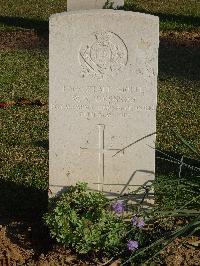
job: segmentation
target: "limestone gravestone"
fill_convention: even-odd
[[[107,0],[68,0],[67,3],[67,10],[70,11],[80,10],[95,9],[103,9],[101,8],[105,7]],[[112,7],[115,8],[120,7],[124,5],[124,0],[110,0],[109,3],[112,3]]]
[[[157,86],[159,27],[158,17],[150,15],[123,11],[105,10],[91,10],[85,11],[67,12],[51,16],[50,21],[50,189],[53,196],[67,186],[75,184],[80,181],[86,181],[91,189],[103,191],[109,195],[115,195],[136,189],[150,180],[154,180],[155,164],[155,142],[156,120]]]

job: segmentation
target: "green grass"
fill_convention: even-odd
[[[0,176],[7,178],[38,187],[47,187],[47,156],[47,149],[45,149],[41,146],[43,141],[47,143],[48,141],[48,107],[19,106],[6,109],[0,109],[0,123],[1,127],[0,142]],[[0,101],[7,101],[16,99],[22,97],[32,100],[33,99],[37,99],[48,102],[48,65],[47,52],[41,51],[20,51],[16,52],[2,52],[0,59],[1,68],[0,85],[2,89],[0,93]]]
[[[159,13],[163,13],[175,15],[192,16],[197,17],[195,16],[200,16],[200,2],[197,0],[170,0],[166,1],[160,0],[150,0],[152,1],[146,0],[127,0],[124,2],[128,5],[134,4],[139,8],[146,10],[148,12]]]
[[[48,106],[41,107],[33,106],[17,106],[6,109],[0,109],[0,128],[1,132],[0,137],[0,192],[1,196],[0,203],[0,211],[6,211],[10,214],[14,214],[18,215],[25,214],[30,218],[34,213],[34,209],[39,210],[44,204],[47,194],[43,192],[48,189]],[[44,101],[48,101],[48,64],[47,51],[36,51],[31,51],[1,52],[0,62],[1,66],[0,84],[1,88],[0,95],[0,101],[7,101],[16,99],[22,97],[32,100],[37,99]]]
[[[40,51],[34,50],[32,51],[27,51],[5,52],[1,52],[0,57],[1,72],[0,73],[0,87],[3,88],[0,93],[0,97],[1,101],[22,97],[34,99],[38,98],[44,101],[48,99],[48,55],[47,51],[42,50]]]
[[[192,155],[190,151],[179,141],[177,139],[173,133],[172,129],[178,132],[195,147],[198,148],[199,143],[200,139],[200,109],[199,105],[200,99],[199,89],[200,85],[200,81],[181,81],[177,79],[168,79],[164,80],[160,80],[158,88],[159,90],[158,98],[157,121],[157,129],[158,133],[157,138],[157,147],[163,150],[170,151],[186,155],[195,157],[195,154]]]
[[[199,48],[191,47],[172,46],[161,46],[159,50],[159,72],[158,101],[157,124],[158,135],[157,144],[159,148],[183,154],[189,155],[190,151],[181,143],[176,139],[170,129],[175,129],[185,138],[191,142],[196,148],[199,148],[200,136],[200,109],[199,105],[200,99],[200,80],[199,76],[200,70],[200,65],[199,61],[200,53]]]
[[[32,186],[38,188],[47,188],[47,180],[48,176],[47,163],[47,150],[42,146],[42,142],[48,142],[48,113],[46,108],[34,107],[14,107],[7,110],[0,110],[1,133],[0,140],[1,145],[0,152],[0,156],[1,160],[0,165],[0,175],[7,179],[11,180],[20,184]]]
[[[41,0],[43,1],[35,0],[2,0],[0,14],[1,18],[0,19],[0,26],[1,30],[8,30],[25,28],[48,29],[48,19],[51,14],[63,12],[67,10],[67,0]]]
[[[2,206],[10,205],[9,212],[23,208],[24,212],[39,204],[44,190],[48,189],[48,106],[41,107],[33,106],[19,106],[0,110],[0,192],[2,196],[0,204],[0,211]],[[176,130],[195,147],[199,148],[200,134],[200,109],[199,105],[200,99],[200,66],[199,61],[200,53],[198,48],[190,47],[161,46],[159,53],[158,111],[157,116],[157,147],[163,151],[195,157],[173,134],[172,129]],[[1,68],[0,77],[0,101],[10,101],[22,97],[34,100],[48,101],[48,53],[44,50],[25,51],[19,50],[10,52],[1,52],[0,59]],[[4,1],[1,11],[1,17],[9,17],[4,24],[7,28],[13,27],[44,29],[48,27],[47,19],[51,13],[60,12],[66,10],[66,0],[51,1]],[[144,10],[161,16],[161,29],[173,29],[176,24],[178,30],[198,29],[199,13],[199,4],[192,5],[193,1],[179,1],[169,1],[161,6],[159,1],[152,1],[150,6],[148,1],[134,1],[134,5],[129,5],[129,9]]]
[[[63,12],[67,10],[67,0],[45,0],[41,1],[37,0],[1,0],[4,2],[1,4],[0,17],[0,29],[3,30],[30,29],[43,30],[48,30],[48,19],[51,14],[56,13]],[[178,0],[180,1],[172,0],[165,1],[155,0],[150,1],[148,0],[126,0],[125,3],[125,10],[129,10],[136,11],[158,15],[160,18],[160,24],[161,30],[175,30],[182,31],[186,30],[199,31],[200,27],[200,2],[197,0]]]
[[[183,211],[188,210],[195,210],[199,211],[200,205],[199,199],[200,187],[200,179],[197,177],[193,177],[189,176],[186,178],[174,178],[176,177],[171,175],[165,176],[160,176],[159,177],[156,181],[155,190],[156,188],[156,201],[160,203],[159,204],[158,209],[161,211],[168,211],[181,208],[186,205],[188,206],[184,208],[183,207]],[[194,198],[198,198],[198,200],[193,200]]]
[[[47,107],[13,107],[5,110],[0,109],[0,128],[1,132],[0,137],[0,192],[1,196],[0,201],[0,212],[8,214],[22,215],[29,218],[35,215],[38,215],[38,212],[44,205],[45,200],[47,196],[48,182],[48,111]]]
[[[160,20],[160,29],[164,31],[172,30],[183,31],[200,31],[200,2],[197,0],[170,0],[166,1],[154,0],[151,1],[147,0],[127,0],[125,6],[125,10],[129,10],[147,13],[159,16]]]
[[[67,1],[63,0],[45,0],[41,1],[37,0],[4,0],[2,1],[1,10],[1,16],[17,17],[32,18],[44,20],[48,20],[49,16],[53,13],[59,12],[63,11],[67,9]]]

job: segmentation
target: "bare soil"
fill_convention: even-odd
[[[194,48],[199,48],[200,46],[200,31],[198,32],[178,32],[174,31],[172,32],[160,32],[160,45],[163,46],[183,47]]]
[[[9,32],[4,31],[0,31],[0,50],[4,50],[9,51],[21,49],[36,49],[47,48],[48,46],[48,32],[37,32],[33,30],[22,30],[20,31],[7,31]]]
[[[79,257],[69,250],[58,246],[52,243],[47,234],[45,235],[40,226],[38,231],[38,225],[29,225],[25,223],[17,222],[10,222],[3,226],[0,226],[0,266],[29,265],[45,266],[54,265],[75,265],[79,266],[88,265],[92,265],[89,258],[83,258]]]
[[[85,256],[78,256],[76,253],[55,244],[41,231],[41,227],[38,231],[38,225],[28,225],[24,223],[16,222],[12,222],[0,227],[0,266],[29,265],[44,266],[75,265],[79,266],[90,265],[103,265],[103,263],[99,263],[93,258]],[[198,266],[200,261],[200,251],[199,247],[200,243],[200,237],[194,237],[190,237],[177,239],[171,244],[160,254],[159,259],[154,265],[179,266]],[[116,260],[105,265],[118,266],[120,265],[120,261]]]
[[[1,227],[0,232],[0,265],[5,266],[13,265],[22,264],[22,265],[29,261],[32,257],[33,256],[33,252],[31,250],[23,248],[18,245],[13,242],[15,241],[10,240],[8,236],[7,237],[6,229],[5,227]]]
[[[187,238],[183,238],[177,239],[170,245],[166,249],[163,255],[165,258],[165,262],[167,266],[199,266],[200,264],[200,238],[198,237],[189,237]]]
[[[35,49],[48,48],[49,41],[48,39],[48,35],[49,33],[47,31],[41,32],[36,31],[32,30],[22,30],[20,31],[10,31],[8,32],[4,31],[0,31],[0,50],[4,50],[9,51],[20,49]],[[187,48],[194,47],[199,48],[200,46],[200,32],[176,32],[172,31],[174,32],[161,32],[160,35],[160,46],[174,46],[189,47]]]

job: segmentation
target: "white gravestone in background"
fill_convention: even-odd
[[[67,10],[70,11],[80,10],[93,9],[102,9],[105,5],[107,1],[108,0],[67,0]],[[113,8],[115,8],[119,7],[124,6],[124,0],[111,0],[108,2],[113,4]]]
[[[67,186],[75,184],[80,181],[86,181],[91,189],[102,191],[110,195],[115,195],[134,190],[149,181],[154,179],[155,165],[155,142],[156,120],[157,88],[158,51],[159,35],[159,22],[157,17],[149,15],[131,12],[107,10],[91,10],[85,11],[67,12],[51,16],[50,21],[50,189],[53,196]]]

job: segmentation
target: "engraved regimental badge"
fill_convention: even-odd
[[[96,32],[90,36],[87,40],[81,47],[79,53],[79,58],[82,69],[82,76],[84,77],[88,75],[102,79],[106,76],[112,76],[120,71],[124,68],[127,63],[128,59],[128,53],[127,48],[123,40],[119,36],[112,32]]]

